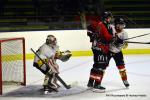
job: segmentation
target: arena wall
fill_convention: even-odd
[[[39,46],[43,44],[45,42],[47,35],[51,34],[56,36],[56,37],[58,41],[58,45],[60,46],[60,50],[71,50],[73,54],[73,56],[88,56],[92,55],[91,48],[91,44],[89,41],[89,37],[87,37],[86,30],[58,30],[54,31],[33,31],[15,32],[4,32],[0,33],[0,38],[5,38],[20,37],[24,37],[26,42],[25,47],[26,45],[26,55],[27,59],[31,59],[33,58],[33,54],[30,49],[30,48],[34,48],[32,49],[37,50]],[[129,44],[127,49],[125,49],[123,50],[124,54],[150,54],[150,44]],[[127,33],[128,33],[128,37],[132,37],[144,34],[150,33],[150,28],[146,28],[144,29],[126,29]],[[132,41],[149,42],[150,40],[150,35],[145,35],[147,36],[140,37],[133,39],[129,40]]]

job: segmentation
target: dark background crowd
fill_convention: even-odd
[[[124,18],[127,24],[126,28],[149,28],[150,26],[150,0],[0,0],[0,30],[1,32],[6,31],[18,31],[39,30],[60,30],[81,29],[85,29],[88,24],[89,24],[91,20],[100,20],[101,12],[106,11],[111,11],[115,17],[119,16]]]

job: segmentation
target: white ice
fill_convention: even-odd
[[[27,76],[26,74],[27,80],[27,85],[18,89],[9,92],[4,94],[5,95],[0,96],[0,100],[37,100],[35,99],[42,100],[93,100],[150,100],[150,55],[124,55],[124,58],[126,66],[128,78],[130,85],[129,89],[126,89],[123,84],[120,77],[118,70],[114,63],[113,58],[110,62],[109,66],[106,70],[102,83],[102,85],[106,87],[106,92],[104,93],[95,93],[89,90],[85,90],[87,89],[86,85],[89,77],[90,69],[92,68],[93,60],[92,56],[88,57],[72,57],[68,62],[64,62],[58,61],[58,63],[60,67],[60,74],[61,78],[65,80],[67,84],[74,84],[73,88],[69,90],[66,90],[62,85],[62,88],[60,88],[60,92],[56,94],[50,94],[44,95],[42,91],[42,87],[44,75],[38,70],[32,66],[32,64],[33,60],[27,60],[26,63],[26,68]]]

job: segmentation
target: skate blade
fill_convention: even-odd
[[[44,91],[44,94],[56,94],[58,92],[54,91],[50,92],[51,91]]]
[[[93,90],[93,87],[87,87],[87,90]]]
[[[129,86],[126,86],[126,89],[129,89]]]
[[[91,90],[96,93],[104,93],[105,91],[106,90],[95,89]]]

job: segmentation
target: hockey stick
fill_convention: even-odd
[[[56,74],[56,77],[62,84],[66,89],[70,89],[71,87],[71,86],[66,84],[58,74]],[[46,64],[37,53],[31,48],[31,50],[42,62],[44,64],[47,66],[47,62]]]
[[[138,42],[127,41],[125,42],[130,43],[141,44],[150,44],[150,42]]]
[[[145,34],[133,37],[125,39],[124,40],[134,39],[135,38],[145,36],[150,34],[150,33],[146,33],[148,34]]]

